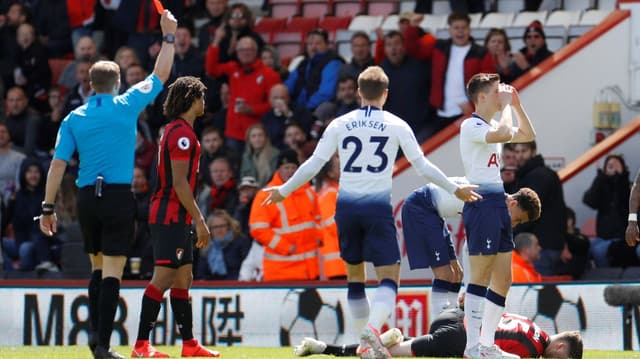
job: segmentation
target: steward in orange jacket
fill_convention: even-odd
[[[321,227],[323,238],[323,242],[321,247],[323,275],[328,279],[346,279],[346,269],[345,264],[340,255],[339,241],[336,223],[334,219],[339,185],[338,182],[340,174],[340,162],[336,153],[332,158],[322,169],[317,175],[316,180],[321,187],[317,186],[321,219]]]
[[[542,275],[535,271],[534,266],[522,257],[515,249],[512,253],[512,283],[527,283],[542,282]]]
[[[262,202],[267,198],[268,192],[259,191],[253,202],[249,219],[250,235],[264,246],[263,271],[264,281],[285,280],[313,280],[319,278],[319,260],[318,256],[321,240],[321,233],[319,229],[320,215],[317,195],[309,184],[305,184],[291,194],[283,201],[277,204],[262,206]],[[297,153],[291,150],[285,150],[279,155],[277,160],[278,168],[272,179],[265,187],[279,186],[292,176],[298,166]]]

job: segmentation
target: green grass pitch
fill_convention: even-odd
[[[55,359],[59,358],[64,359],[87,359],[92,358],[86,346],[0,346],[0,359]],[[274,359],[295,358],[292,348],[287,347],[281,348],[228,347],[220,347],[215,349],[221,352],[221,358],[226,359]],[[589,350],[585,352],[584,359],[640,359],[640,352],[608,351]],[[156,348],[169,354],[174,358],[180,358],[180,346],[159,346]],[[121,354],[129,358],[131,351],[131,347],[123,346],[114,347]],[[316,355],[308,358],[330,358],[330,356],[322,355]]]

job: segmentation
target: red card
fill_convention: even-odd
[[[158,14],[162,15],[163,11],[165,10],[163,5],[162,4],[160,0],[153,0],[153,2],[158,13]]]

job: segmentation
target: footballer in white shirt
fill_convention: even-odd
[[[445,218],[459,218],[462,213],[464,202],[434,184],[430,183],[415,190],[405,200],[402,207],[402,224],[403,236],[409,264],[411,270],[431,267],[433,274],[432,289],[430,299],[431,318],[437,316],[442,310],[457,306],[457,299],[463,277],[460,263],[456,255],[452,238]],[[510,214],[512,226],[537,219],[540,214],[540,201],[536,193],[528,188],[523,188],[512,195],[507,196],[505,202]],[[451,180],[459,184],[465,184],[469,182],[463,177],[452,177]]]
[[[391,198],[393,163],[400,147],[412,166],[428,181],[435,183],[464,201],[473,201],[481,198],[473,191],[477,186],[455,184],[424,157],[412,131],[405,121],[382,109],[387,97],[389,79],[379,66],[370,66],[358,76],[358,91],[362,107],[333,120],[326,129],[313,154],[283,186],[264,189],[271,192],[263,204],[277,202],[313,177],[337,150],[340,158],[341,170],[335,218],[338,230],[341,256],[346,261],[348,285],[348,300],[356,333],[360,333],[361,345],[361,355],[372,355],[378,358],[390,357],[388,353],[377,337],[377,333],[395,306],[399,276],[400,253],[398,247],[392,213]],[[365,260],[373,263],[379,284],[370,307],[365,292]]]
[[[470,283],[466,286],[465,315],[467,322],[467,345],[464,356],[470,358],[501,357],[511,358],[518,357],[501,351],[494,343],[494,334],[504,309],[505,302],[511,283],[511,254],[514,247],[510,216],[505,199],[505,195],[500,173],[500,153],[503,142],[527,142],[535,140],[535,131],[520,101],[517,91],[512,86],[500,83],[499,74],[480,73],[473,76],[467,84],[467,93],[475,105],[476,110],[471,117],[463,121],[460,131],[460,148],[466,179],[480,186],[478,190],[483,198],[475,203],[465,203],[463,210],[463,218],[470,258]],[[493,116],[500,111],[500,121],[492,121]],[[518,125],[514,126],[512,114],[515,113]]]

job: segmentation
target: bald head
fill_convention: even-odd
[[[241,37],[236,46],[236,52],[238,60],[241,65],[248,65],[253,63],[257,59],[258,51],[258,47],[256,42],[253,38],[249,36]]]
[[[86,60],[91,60],[96,58],[97,52],[97,48],[95,43],[91,37],[87,36],[82,36],[78,41],[75,48],[75,56],[77,60],[81,59]]]

